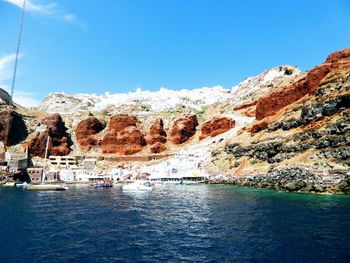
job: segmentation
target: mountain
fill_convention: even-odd
[[[139,89],[135,92],[115,94],[105,93],[104,95],[86,94],[74,94],[55,93],[51,94],[43,101],[39,107],[40,110],[49,113],[72,114],[87,112],[98,112],[113,108],[113,113],[124,113],[130,111],[138,113],[146,113],[170,111],[174,111],[180,108],[190,109],[199,111],[206,106],[229,97],[231,91],[218,87],[212,88],[204,88],[189,90],[171,90],[163,88],[156,92],[146,91]]]
[[[345,49],[329,55],[325,62],[311,70],[294,78],[292,82],[273,89],[264,95],[255,98],[251,111],[255,112],[254,121],[243,129],[240,134],[232,138],[226,138],[220,145],[216,145],[212,151],[213,161],[208,168],[214,171],[224,171],[235,184],[272,188],[289,191],[340,192],[350,192],[350,176],[349,172],[350,158],[350,49]],[[243,111],[244,107],[238,110]]]
[[[152,159],[156,156],[166,156],[173,155],[185,148],[190,152],[192,148],[212,156],[207,159],[206,169],[213,175],[217,174],[221,180],[235,184],[271,188],[288,191],[337,192],[350,192],[349,168],[350,164],[350,108],[350,49],[344,49],[329,55],[325,62],[311,70],[303,73],[295,66],[286,65],[272,68],[257,76],[248,78],[230,90],[219,87],[177,91],[164,89],[154,92],[137,90],[129,93],[96,95],[92,94],[70,94],[58,93],[50,94],[41,104],[38,109],[26,109],[17,105],[10,105],[9,97],[0,94],[5,106],[0,112],[0,139],[4,141],[4,134],[9,128],[11,140],[6,143],[12,151],[21,151],[28,146],[31,155],[42,158],[46,138],[49,134],[52,139],[49,149],[49,155],[74,155],[83,156],[90,155],[104,157],[107,161],[119,156],[129,156],[126,160],[133,161],[134,156]],[[105,161],[104,167],[112,166],[116,163]]]

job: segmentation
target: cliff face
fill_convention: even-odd
[[[230,91],[218,87],[193,90],[172,91],[163,89],[158,92],[137,91],[133,93],[98,96],[85,94],[74,95],[58,94],[50,95],[41,106],[42,111],[25,110],[21,111],[0,111],[0,140],[4,140],[4,133],[8,121],[10,122],[9,145],[19,144],[31,133],[24,145],[28,145],[32,155],[44,157],[46,138],[50,135],[49,155],[65,155],[71,153],[70,132],[78,147],[72,147],[75,154],[82,154],[80,150],[87,152],[92,150],[101,154],[114,154],[125,155],[132,154],[145,155],[164,152],[174,154],[182,148],[194,146],[212,151],[212,159],[207,167],[210,172],[228,175],[231,180],[238,184],[275,188],[288,191],[314,191],[349,192],[350,141],[350,49],[344,49],[328,56],[324,63],[305,73],[300,73],[298,68],[286,65],[270,69],[255,77],[248,78]],[[224,134],[220,140],[211,140],[207,139],[232,129],[242,129],[231,139],[231,132]],[[45,111],[54,113],[55,109],[64,112],[64,123],[59,113],[45,118]],[[43,131],[34,132],[36,124],[47,125]],[[8,97],[0,94],[1,99],[7,107],[9,103]],[[96,117],[88,117],[90,110]]]
[[[98,140],[95,136],[102,131],[105,128],[105,124],[96,118],[94,117],[90,117],[88,118],[83,120],[78,123],[76,130],[76,138],[78,143],[80,147],[83,151],[90,151],[90,150],[98,145]]]
[[[196,132],[196,128],[198,125],[198,120],[196,115],[189,115],[184,117],[177,119],[174,123],[170,133],[172,143],[177,144],[181,144],[189,140]]]
[[[158,118],[152,125],[150,128],[149,132],[146,137],[147,143],[147,144],[152,145],[157,143],[161,143],[163,144],[167,142],[167,134],[165,130],[164,129],[164,124],[162,119],[160,118]]]
[[[312,70],[304,77],[288,85],[273,90],[259,99],[256,108],[256,121],[251,125],[245,128],[237,137],[228,139],[220,146],[222,151],[218,150],[213,151],[214,157],[213,161],[214,165],[213,169],[222,169],[228,175],[232,176],[234,182],[238,184],[272,188],[288,191],[341,192],[350,192],[350,176],[349,172],[350,161],[350,48],[330,55],[324,63]],[[240,178],[237,182],[234,178]]]
[[[208,137],[214,137],[227,131],[231,129],[235,126],[235,121],[230,118],[222,117],[216,117],[211,120],[206,122],[202,125],[201,132],[201,134],[199,138],[201,140]]]
[[[11,99],[11,96],[3,89],[0,88],[0,107],[2,107],[10,105],[11,105],[12,107],[13,103]]]
[[[260,97],[284,85],[288,85],[298,77],[300,76],[300,70],[296,67],[288,65],[284,66],[275,67],[262,73],[258,76],[249,78],[244,81],[238,85],[232,88],[232,91],[230,99],[230,105],[232,105],[235,111],[242,110],[241,112],[248,116],[255,116],[255,107]]]
[[[307,95],[314,95],[316,91],[319,87],[322,81],[325,82],[330,81],[325,77],[327,76],[334,79],[348,73],[350,65],[350,49],[345,49],[331,54],[324,63],[309,71],[305,77],[288,86],[282,87],[266,95],[258,100],[256,110],[256,119],[260,120],[268,116],[271,116],[275,114],[283,108],[297,101]]]
[[[61,115],[55,114],[41,120],[40,125],[45,129],[42,131],[38,131],[24,144],[28,146],[29,151],[32,156],[38,156],[44,158],[45,154],[46,144],[48,137],[50,137],[48,151],[48,156],[53,155],[59,155],[63,156],[69,154],[71,150],[71,144],[69,136],[66,131],[67,131],[65,124],[62,119]]]
[[[133,116],[123,115],[116,115],[111,118],[108,129],[100,143],[100,148],[103,153],[129,154],[133,154],[142,151],[143,147],[147,144],[143,134],[137,126],[138,122],[137,118]]]
[[[7,146],[11,146],[19,143],[23,141],[28,135],[28,133],[26,125],[23,119],[23,116],[15,111],[10,109],[5,109],[0,111],[0,141],[4,142],[5,140]]]

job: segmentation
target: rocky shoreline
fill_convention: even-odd
[[[350,194],[350,171],[316,171],[303,167],[294,167],[283,169],[274,169],[270,171],[265,175],[261,175],[238,177],[228,177],[210,180],[208,184],[227,184],[236,186],[260,188],[272,189],[287,192],[302,192],[322,194]]]

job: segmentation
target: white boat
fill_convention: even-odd
[[[157,185],[168,184],[198,184],[207,182],[207,177],[203,174],[205,173],[195,169],[182,169],[181,171],[177,171],[178,170],[173,168],[171,173],[164,173],[164,174],[156,172],[150,175],[149,178],[151,182]],[[174,174],[173,170],[175,170],[176,171]]]
[[[7,183],[3,184],[3,186],[8,187],[15,187],[15,182],[5,182]]]
[[[132,183],[124,185],[123,186],[123,191],[152,191],[153,189],[150,182],[145,180],[137,180]]]
[[[44,191],[59,191],[68,190],[68,187],[64,186],[65,185],[49,184],[41,184],[37,185],[30,185],[26,186],[26,190]]]
[[[16,187],[17,187],[20,188],[18,187],[26,188],[29,184],[26,182],[22,182],[24,183],[16,183]]]

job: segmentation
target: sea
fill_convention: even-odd
[[[158,187],[151,192],[125,192],[118,186],[108,189],[98,189],[88,186],[72,186],[69,190],[61,192],[38,192],[15,188],[0,188],[0,262],[198,262],[350,262],[350,196],[342,195],[321,195],[294,193],[282,193],[277,191],[242,188],[225,185],[170,185]]]

